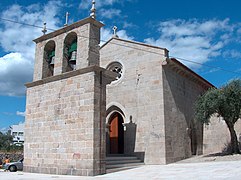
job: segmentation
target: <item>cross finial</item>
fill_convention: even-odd
[[[64,26],[68,26],[68,18],[70,13],[68,12],[66,12],[66,24],[65,22]]]
[[[95,4],[95,0],[92,0],[92,6],[90,16],[91,17],[94,19],[96,18],[96,11]]]
[[[114,37],[118,38],[117,31],[118,28],[115,26],[113,28],[113,37]]]
[[[46,34],[47,30],[46,26],[46,22],[43,23],[43,27],[42,31],[44,35]]]

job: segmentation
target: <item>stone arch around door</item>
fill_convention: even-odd
[[[107,147],[107,153],[110,154],[124,154],[124,128],[123,124],[124,122],[123,118],[121,114],[117,112],[113,112],[110,117],[108,121],[108,130],[107,139],[108,144]]]

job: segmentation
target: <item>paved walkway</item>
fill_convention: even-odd
[[[241,180],[241,161],[223,161],[221,162],[214,162],[192,163],[177,163],[166,165],[146,165],[138,168],[117,172],[94,177],[72,176],[55,175],[37,174],[21,172],[15,172],[13,173],[0,171],[0,179],[7,180],[52,180],[56,179],[63,180],[108,180],[131,180],[136,179],[145,180],[170,179],[201,180],[205,179],[216,180],[224,179]]]

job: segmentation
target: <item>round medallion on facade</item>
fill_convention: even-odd
[[[114,62],[110,63],[107,67],[107,69],[113,72],[118,73],[118,75],[115,81],[117,81],[122,78],[123,74],[123,66],[118,62]]]

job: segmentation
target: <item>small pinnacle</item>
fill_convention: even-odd
[[[68,12],[66,12],[66,24],[65,22],[64,26],[68,26],[68,18],[70,13]]]
[[[44,35],[46,34],[47,30],[46,26],[46,22],[43,23],[43,27],[42,31]]]
[[[96,11],[95,4],[95,0],[92,0],[92,6],[90,16],[91,17],[94,19],[96,18]]]

